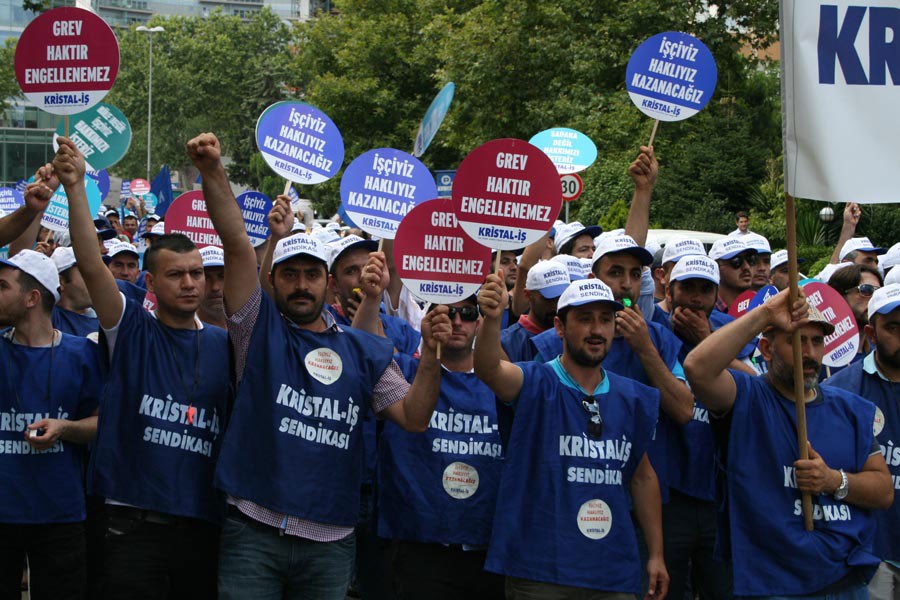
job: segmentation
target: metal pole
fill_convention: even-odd
[[[148,114],[147,137],[147,180],[150,181],[151,171],[151,156],[152,122],[152,81],[153,69],[152,60],[153,52],[152,48],[153,34],[151,33],[149,37],[150,42],[149,49],[149,69],[148,92]]]

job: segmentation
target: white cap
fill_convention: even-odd
[[[165,222],[159,221],[153,225],[150,229],[144,232],[141,237],[145,238],[152,237],[160,237],[166,235],[165,228]]]
[[[719,267],[715,260],[703,255],[689,255],[678,261],[669,276],[669,281],[682,281],[688,279],[698,278],[707,280],[719,285],[720,281]]]
[[[306,233],[306,227],[304,221],[297,219],[295,219],[291,229],[291,233],[299,233],[297,232]]]
[[[324,244],[328,245],[340,241],[341,237],[338,232],[339,230],[332,228],[320,227],[318,229],[314,228],[311,233],[311,234]]]
[[[568,288],[570,281],[569,269],[555,261],[548,260],[539,262],[529,269],[526,280],[525,289],[529,291],[538,291],[543,296],[548,299],[558,298]]]
[[[376,251],[378,247],[378,243],[372,240],[367,240],[356,235],[349,235],[327,245],[330,255],[328,262],[329,271],[337,260],[344,252],[360,248],[372,252]]]
[[[900,243],[896,243],[890,247],[879,261],[879,266],[885,269],[894,267],[900,264]]]
[[[848,267],[854,263],[844,262],[846,263],[836,263],[838,264],[831,263],[827,264],[822,270],[815,278],[827,284],[833,274],[840,269]]]
[[[224,267],[224,250],[215,246],[206,246],[200,249],[200,254],[202,258],[203,268],[218,267]]]
[[[602,235],[595,239],[596,248],[592,258],[592,265],[596,264],[604,255],[625,252],[634,255],[640,260],[643,266],[649,266],[653,261],[653,255],[644,248],[639,246],[633,238],[624,233],[615,233],[610,235]]]
[[[900,268],[894,268],[884,277],[884,284],[885,286],[893,284],[900,284]]]
[[[561,247],[583,234],[589,235],[592,239],[602,233],[602,228],[598,226],[583,226],[580,222],[576,221],[571,223],[562,225],[557,228],[554,243],[556,251],[560,252]]]
[[[132,244],[127,242],[117,241],[119,242],[108,247],[108,255],[110,258],[114,257],[119,254],[124,253],[131,253],[138,257],[140,256],[138,252],[136,247]]]
[[[0,259],[0,264],[20,270],[32,277],[51,293],[56,301],[60,299],[59,290],[59,280],[58,271],[54,261],[45,255],[31,250],[23,250],[9,259]]]
[[[549,260],[564,265],[568,272],[570,281],[573,281],[586,278],[590,275],[592,262],[591,259],[584,258],[580,258],[565,254],[557,254]]]
[[[756,250],[747,246],[742,239],[747,236],[740,237],[728,237],[722,238],[716,241],[711,248],[708,254],[709,257],[715,260],[729,260],[742,253],[747,252],[756,253]]]
[[[887,314],[900,307],[900,284],[894,283],[882,287],[875,291],[869,301],[868,306],[868,316],[870,321],[875,314]]]
[[[648,238],[645,243],[644,247],[649,253],[655,257],[656,253],[660,251],[662,247],[656,240]]]
[[[328,229],[336,231],[340,231],[341,227],[339,223],[333,221],[329,221],[325,226],[326,229]]]
[[[314,237],[303,233],[299,233],[279,240],[274,250],[273,257],[273,270],[276,265],[291,258],[301,255],[305,255],[321,261],[327,265],[328,263],[328,252],[326,247]]]
[[[594,278],[572,281],[560,297],[557,306],[557,313],[566,307],[579,306],[596,302],[604,302],[613,305],[616,310],[622,310],[624,306],[615,300],[612,290],[604,283],[601,280]]]
[[[706,251],[702,242],[694,238],[682,237],[669,240],[666,244],[663,253],[662,260],[662,264],[669,262],[678,262],[682,257],[690,255],[701,255],[706,256]]]
[[[772,253],[770,261],[770,269],[774,271],[776,268],[780,267],[788,262],[788,251],[785,249]],[[805,262],[805,259],[798,257],[798,264]]]
[[[56,266],[58,274],[77,264],[73,249],[70,247],[59,246],[53,251],[51,258]]]
[[[759,234],[751,232],[741,237],[741,241],[749,248],[756,250],[760,254],[770,254],[772,253],[769,241],[763,236]]]
[[[843,261],[848,254],[855,251],[873,252],[879,255],[885,254],[887,252],[885,249],[874,246],[868,237],[857,237],[846,241],[842,247],[839,254],[839,260]]]

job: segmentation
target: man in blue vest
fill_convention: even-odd
[[[874,349],[861,361],[857,361],[826,381],[825,385],[837,387],[862,396],[876,404],[874,432],[891,474],[894,490],[898,489],[900,478],[900,284],[891,284],[876,290],[868,303],[868,322],[865,327],[865,334],[873,341]],[[891,600],[900,596],[900,503],[895,500],[890,509],[877,515],[877,528],[874,547],[875,553],[882,561],[869,586],[870,597],[874,600]]]
[[[89,492],[105,499],[106,530],[100,579],[104,597],[125,598],[215,597],[216,551],[224,504],[212,485],[230,389],[227,333],[215,327],[204,327],[195,314],[205,285],[201,255],[190,239],[178,234],[161,237],[147,253],[147,287],[157,295],[156,313],[147,312],[137,301],[125,299],[98,251],[84,187],[85,161],[73,142],[63,137],[52,166],[69,199],[70,229],[78,267],[90,293],[101,328],[101,346],[108,367],[107,380],[100,402],[100,420],[90,459]]]
[[[502,476],[486,569],[506,575],[506,598],[616,598],[631,598],[641,590],[641,561],[630,511],[632,507],[644,534],[649,551],[647,569],[650,598],[665,597],[668,581],[663,555],[659,484],[647,454],[659,412],[659,391],[611,373],[601,367],[616,330],[615,312],[623,308],[607,285],[593,278],[572,282],[559,299],[555,330],[563,340],[563,354],[548,363],[527,362],[515,364],[500,360],[500,319],[509,297],[498,275],[490,274],[478,297],[484,321],[475,343],[475,374],[491,388],[500,401],[514,406],[516,413],[507,450],[507,461]]]
[[[501,346],[511,362],[534,360],[536,350],[529,340],[534,336],[552,328],[558,299],[570,282],[570,275],[566,266],[557,261],[548,260],[539,262],[528,270],[525,288],[525,296],[528,301],[529,310],[525,314],[521,315],[516,323],[504,329],[501,334]]]
[[[60,282],[60,300],[54,308],[53,315],[54,326],[64,332],[73,335],[85,337],[94,334],[95,340],[99,330],[99,323],[92,305],[89,292],[78,268],[72,248],[61,246],[55,249],[51,257],[58,270]]]
[[[858,396],[833,387],[817,385],[826,338],[835,328],[802,297],[791,306],[787,289],[768,302],[710,335],[686,358],[685,369],[694,394],[716,418],[713,424],[726,473],[722,503],[724,518],[719,527],[720,548],[729,553],[733,566],[735,595],[768,598],[794,597],[848,600],[867,598],[865,586],[880,561],[870,552],[875,530],[874,509],[887,509],[893,500],[891,478],[872,431],[876,406]],[[801,337],[803,387],[809,443],[809,459],[797,460],[793,353],[791,339],[795,329]],[[755,377],[727,368],[742,348],[762,332],[759,349],[769,365],[768,375]],[[805,531],[800,492],[812,494],[814,530]]]
[[[239,389],[217,471],[217,485],[228,494],[229,512],[222,534],[219,576],[220,599],[262,597],[344,599],[354,556],[353,528],[358,519],[363,463],[362,419],[371,409],[410,431],[424,431],[429,423],[440,385],[440,366],[435,355],[438,341],[445,341],[450,328],[446,306],[435,310],[422,323],[423,346],[417,377],[410,386],[393,360],[391,342],[356,329],[338,327],[325,307],[327,260],[325,248],[316,238],[302,233],[275,239],[286,232],[273,230],[270,245],[272,297],[262,292],[258,279],[255,255],[221,161],[219,142],[213,134],[203,133],[188,142],[187,151],[201,175],[208,212],[222,240],[225,257],[225,303]]]

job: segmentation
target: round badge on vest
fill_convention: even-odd
[[[324,384],[329,385],[335,382],[340,378],[343,368],[341,357],[334,351],[326,347],[322,347],[309,352],[306,356],[304,360],[306,368],[311,376],[318,381]]]
[[[876,406],[875,416],[874,418],[873,427],[874,435],[877,437],[883,431],[885,424],[885,418],[884,414],[880,408]]]
[[[447,494],[453,498],[458,500],[470,498],[477,490],[479,486],[479,477],[478,472],[474,467],[462,462],[453,462],[445,468],[442,478],[443,487]]]
[[[584,503],[578,511],[577,520],[578,527],[582,534],[590,539],[597,540],[605,538],[610,532],[612,527],[612,512],[608,504],[604,501],[600,499],[593,499]]]

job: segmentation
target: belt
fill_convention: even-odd
[[[163,513],[127,506],[107,504],[105,507],[108,515],[116,517],[155,524],[170,526],[185,524],[196,522],[197,520]]]
[[[258,528],[271,533],[275,533],[281,536],[285,536],[285,531],[282,529],[257,520],[243,513],[234,504],[228,504],[227,509],[227,516],[247,523]]]

